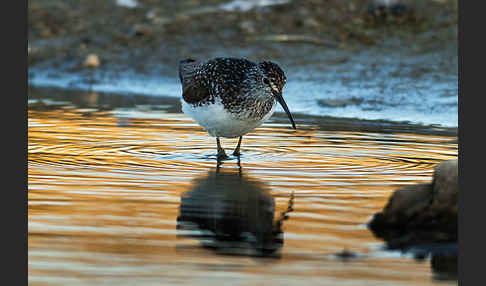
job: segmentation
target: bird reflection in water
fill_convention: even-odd
[[[197,238],[204,247],[213,250],[219,254],[280,257],[280,250],[283,245],[283,235],[282,226],[293,206],[293,193],[290,199],[287,208],[274,223],[275,205],[274,199],[263,182],[249,177],[243,173],[238,161],[239,170],[216,167],[216,170],[209,171],[206,176],[195,179],[193,188],[181,197],[180,213],[177,219],[177,228],[184,236]]]

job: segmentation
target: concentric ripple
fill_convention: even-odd
[[[455,137],[394,133],[327,131],[311,124],[301,124],[295,132],[286,124],[270,122],[243,138],[242,155],[239,160],[234,157],[216,166],[216,141],[184,114],[150,110],[143,116],[125,111],[89,111],[66,107],[42,111],[29,110],[28,132],[29,228],[29,280],[34,284],[99,284],[135,285],[145,282],[154,284],[208,284],[221,283],[230,276],[243,284],[258,284],[271,278],[278,285],[295,282],[302,276],[329,285],[355,285],[357,280],[369,285],[435,285],[429,264],[377,250],[381,244],[365,227],[371,216],[382,208],[392,191],[402,185],[429,181],[436,163],[458,157]],[[208,187],[216,171],[241,176],[270,192],[264,200],[274,200],[274,221],[287,211],[287,219],[282,220],[283,244],[279,258],[271,261],[232,256],[223,256],[202,247],[203,241],[190,237],[179,236],[176,219],[180,214],[181,198],[204,182]],[[344,249],[356,252],[364,258],[348,264],[336,261],[334,254]],[[213,194],[214,204],[234,206],[243,203],[244,197],[235,202],[229,193],[218,203],[218,194]],[[228,154],[235,147],[237,139],[221,139]],[[289,197],[293,194],[293,206],[289,210]],[[204,281],[204,275],[215,275]],[[205,195],[199,193],[196,202]]]

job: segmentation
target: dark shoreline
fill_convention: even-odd
[[[123,94],[117,93],[93,92],[85,90],[67,89],[55,87],[41,87],[28,85],[28,99],[40,100],[33,103],[29,104],[29,110],[38,110],[57,109],[67,104],[51,105],[45,104],[42,100],[47,99],[62,102],[68,102],[78,108],[93,108],[99,111],[107,111],[122,107],[125,108],[134,108],[138,105],[152,105],[154,109],[162,109],[158,106],[162,106],[164,111],[172,113],[181,113],[180,106],[180,101],[178,98],[166,96],[155,96],[127,93]],[[334,131],[354,131],[380,133],[403,133],[457,137],[458,133],[458,128],[436,126],[430,125],[413,124],[406,122],[399,122],[383,120],[369,120],[353,118],[343,118],[327,116],[314,116],[297,113],[292,113],[297,125],[301,124],[318,126],[319,130]],[[288,119],[285,113],[276,112],[272,117],[270,121],[281,123],[288,123]],[[95,102],[88,98],[93,95],[97,96]]]

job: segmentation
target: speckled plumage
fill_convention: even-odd
[[[232,138],[242,136],[260,125],[273,114],[277,100],[281,103],[295,128],[295,124],[282,97],[282,90],[286,81],[286,77],[283,71],[277,64],[267,61],[255,63],[245,59],[235,58],[215,58],[204,62],[188,59],[181,61],[179,65],[179,75],[182,86],[182,108],[184,113],[190,116],[200,124],[211,136]]]
[[[189,75],[190,79],[185,81],[184,74],[180,72],[181,80],[183,84],[183,100],[188,103],[198,106],[215,103],[216,98],[220,98],[221,102],[228,111],[240,117],[244,116],[256,118],[261,118],[270,111],[275,102],[270,85],[264,83],[264,78],[270,79],[265,74],[263,67],[267,67],[267,65],[254,63],[245,59],[231,58],[216,58],[206,62],[198,63],[187,59],[185,63],[189,63],[193,69]],[[272,78],[279,79],[283,88],[286,78],[279,67],[281,76],[275,75]]]

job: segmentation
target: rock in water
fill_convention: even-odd
[[[432,183],[411,185],[396,190],[389,200],[383,211],[376,214],[368,225],[371,230],[379,237],[384,239],[387,243],[389,248],[405,248],[411,245],[441,242],[457,242],[457,234],[458,196],[459,191],[458,178],[458,164],[457,159],[440,163],[435,169],[434,175]]]
[[[458,163],[457,159],[452,161],[448,161],[438,165],[435,170],[433,186],[433,195],[434,199],[431,205],[431,211],[435,213],[450,212],[452,215],[457,216],[458,208],[458,195],[459,191],[458,174]]]

